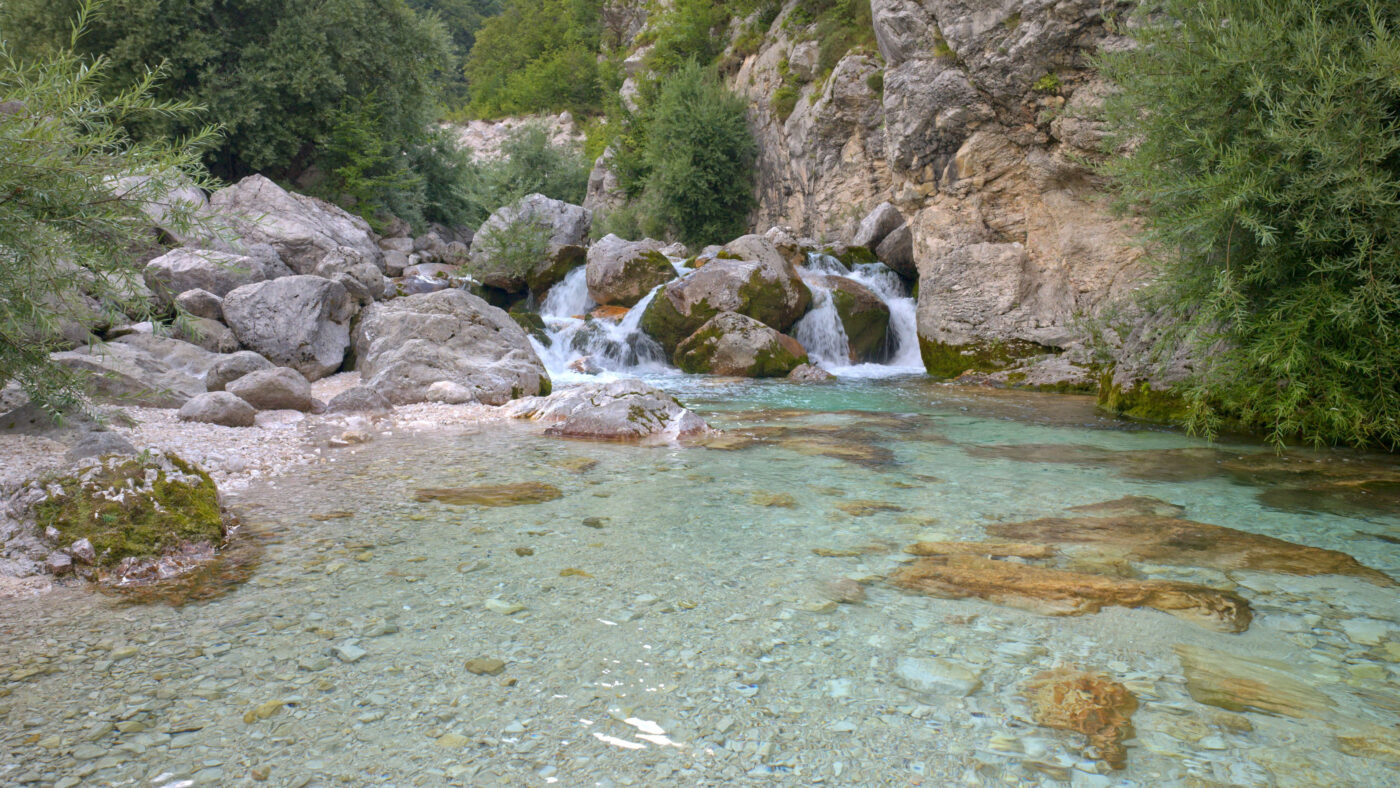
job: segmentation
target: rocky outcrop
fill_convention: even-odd
[[[294,368],[309,380],[315,380],[339,370],[349,346],[349,322],[353,312],[353,304],[345,288],[339,283],[316,276],[292,276],[240,287],[224,297],[223,308],[225,318],[241,343],[278,365]]]
[[[806,352],[797,341],[752,318],[732,312],[722,312],[711,319],[678,346],[674,356],[675,365],[685,372],[748,377],[783,377],[808,360]]]
[[[525,332],[503,311],[462,290],[444,290],[438,292],[404,297],[371,305],[362,313],[355,337],[355,354],[364,383],[396,405],[431,400],[500,404],[516,398],[549,393],[551,383]]]
[[[711,430],[704,420],[666,392],[633,379],[568,388],[550,396],[525,399],[507,406],[509,415],[550,424],[545,433],[561,437],[614,441],[644,441],[670,440],[698,435]]]
[[[349,264],[368,263],[382,269],[382,253],[367,222],[327,202],[311,197],[288,192],[261,175],[254,175],[216,192],[209,197],[210,208],[217,219],[226,222],[245,244],[269,244],[295,274],[313,274],[329,257]]]
[[[107,343],[54,354],[52,360],[68,367],[92,373],[87,380],[92,395],[100,400],[152,407],[178,408],[192,397],[205,391],[204,378],[219,357],[195,345],[177,339],[146,334],[130,334]]]
[[[598,304],[630,308],[655,287],[676,278],[675,268],[660,250],[665,244],[656,240],[627,241],[613,234],[609,234],[593,244],[588,250],[586,276],[589,297]]]
[[[722,312],[733,312],[753,318],[780,332],[788,330],[805,312],[811,301],[811,294],[791,263],[778,253],[774,245],[763,236],[750,235],[734,240],[695,273],[667,284],[651,302],[641,320],[641,327],[670,352],[712,318]]]

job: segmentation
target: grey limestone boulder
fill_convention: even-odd
[[[164,304],[170,304],[175,296],[189,290],[200,289],[220,297],[239,287],[264,280],[266,275],[262,264],[251,257],[217,251],[180,248],[153,259],[146,265],[143,273],[146,284]]]
[[[698,330],[679,345],[674,358],[676,365],[685,372],[750,377],[783,377],[808,360],[805,349],[795,340],[750,317],[730,312],[723,312],[708,321]]]
[[[205,390],[204,378],[219,356],[190,343],[173,338],[136,333],[103,343],[54,354],[50,357],[60,364],[90,373],[87,383],[92,394],[96,399],[130,405],[171,408],[180,407],[187,400]]]
[[[179,409],[178,418],[182,421],[208,423],[231,427],[250,427],[255,425],[256,409],[245,400],[227,391],[214,391],[197,395],[189,400]]]
[[[366,386],[355,386],[338,394],[331,399],[326,408],[326,413],[365,413],[386,412],[392,409],[392,404],[382,395],[373,389]]]
[[[349,345],[349,322],[355,308],[343,284],[320,277],[299,275],[244,286],[232,291],[224,298],[223,309],[226,321],[244,347],[255,351],[278,365],[292,367],[313,381],[339,370]]]
[[[204,378],[207,391],[223,391],[228,383],[252,372],[274,368],[274,364],[256,352],[250,351],[239,351],[218,358]]]
[[[288,410],[309,411],[314,407],[310,384],[303,375],[291,368],[278,367],[251,372],[227,384],[226,392],[236,396],[258,410]]]
[[[862,220],[857,231],[851,241],[853,245],[862,246],[873,251],[890,233],[900,226],[905,224],[905,220],[896,207],[888,202],[882,202]]]
[[[263,176],[253,175],[214,193],[209,200],[211,209],[235,230],[244,243],[265,243],[273,247],[284,262],[297,274],[310,274],[328,256],[349,249],[362,261],[382,266],[382,253],[367,222],[323,200],[288,192]]]
[[[175,298],[175,305],[192,316],[213,320],[222,321],[223,317],[222,308],[222,298],[206,290],[196,288],[182,292]]]
[[[702,418],[685,407],[671,395],[635,379],[572,387],[546,397],[532,397],[510,404],[507,408],[508,415],[550,424],[545,433],[562,437],[614,441],[670,440],[702,434],[711,429]]]
[[[373,304],[362,314],[355,337],[355,354],[364,383],[394,404],[430,401],[430,387],[440,382],[478,402],[498,405],[515,398],[549,392],[550,379],[523,329],[505,312],[464,291],[453,289],[398,298]],[[461,396],[454,396],[455,401],[467,401]]]
[[[655,287],[676,278],[676,270],[661,250],[665,244],[655,240],[627,241],[613,234],[609,234],[592,245],[587,252],[586,279],[590,298],[598,304],[631,307]]]

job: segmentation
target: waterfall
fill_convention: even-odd
[[[830,370],[850,366],[849,341],[834,304],[830,289],[813,278],[805,279],[813,296],[812,307],[794,326],[793,335],[806,350],[811,361]]]
[[[836,375],[854,377],[879,377],[923,372],[917,337],[915,299],[909,296],[902,281],[896,273],[881,263],[860,264],[851,269],[829,254],[811,253],[799,271],[813,295],[812,308],[794,327],[794,336],[807,350],[811,360]],[[864,286],[883,302],[890,312],[886,362],[853,364],[850,359],[848,340],[833,303],[830,288],[821,282],[824,277],[840,277]]]
[[[661,287],[655,288],[645,296],[619,321],[586,317],[597,305],[588,296],[586,281],[586,266],[578,266],[549,291],[540,308],[549,341],[546,345],[533,336],[531,342],[552,378],[558,382],[567,382],[617,376],[664,372],[668,370],[666,356],[660,345],[640,330],[640,321],[647,307]]]

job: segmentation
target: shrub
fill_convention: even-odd
[[[477,163],[471,162],[469,156],[462,166],[462,198],[467,223],[478,224],[498,208],[512,203],[527,194],[536,193],[575,204],[581,203],[585,197],[591,165],[581,152],[571,147],[553,144],[547,132],[539,125],[529,124],[514,131],[502,144],[500,159]]]
[[[504,11],[481,26],[466,62],[465,72],[471,96],[470,110],[478,117],[498,117],[506,115],[568,110],[577,115],[592,114],[599,107],[602,95],[597,54],[600,47],[599,3],[588,0],[507,0]]]
[[[1118,144],[1134,149],[1107,166],[1121,188],[1121,204],[1147,217],[1149,251],[1161,266],[1160,298],[1178,322],[1166,349],[1194,348],[1197,367],[1182,389],[1192,407],[1191,426],[1211,433],[1224,417],[1266,432],[1276,441],[1299,438],[1316,443],[1400,445],[1400,131],[1400,5],[1382,0],[1163,0],[1142,9],[1141,24],[1128,29],[1140,46],[1103,57],[1102,70],[1121,87],[1107,110]]]
[[[791,85],[784,84],[773,93],[770,102],[771,108],[781,122],[785,122],[794,110],[800,94],[797,89]]]

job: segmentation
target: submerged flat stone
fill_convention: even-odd
[[[1021,543],[985,542],[920,542],[905,548],[906,553],[923,556],[969,555],[991,557],[1013,557],[1037,559],[1050,558],[1056,554],[1056,550],[1051,546]]]
[[[436,501],[452,505],[470,505],[496,507],[535,504],[551,501],[562,497],[562,492],[555,486],[539,482],[518,483],[455,488],[424,488],[416,491],[415,500],[419,502]]]
[[[1079,514],[1105,517],[1144,516],[1179,517],[1184,514],[1186,508],[1151,496],[1127,496],[1115,500],[1072,507],[1068,510]]]
[[[977,598],[1046,615],[1083,615],[1111,606],[1153,608],[1196,623],[1229,632],[1246,631],[1253,617],[1248,601],[1234,593],[1183,582],[1133,580],[1038,567],[968,555],[925,557],[895,571],[890,578],[897,586],[945,598]]]
[[[1023,694],[1031,708],[1033,720],[1039,725],[1083,734],[1101,759],[1117,770],[1126,767],[1126,752],[1122,742],[1133,735],[1131,717],[1138,707],[1137,699],[1127,687],[1103,674],[1069,667],[1062,667],[1039,673],[1024,685]]]
[[[990,524],[986,528],[988,535],[1011,540],[1091,547],[1108,559],[1125,558],[1230,570],[1241,569],[1307,576],[1330,574],[1352,576],[1381,586],[1393,586],[1396,582],[1383,573],[1360,564],[1351,556],[1337,551],[1302,545],[1271,537],[1216,525],[1158,516],[1045,518],[1027,522]]]
[[[1198,702],[1234,711],[1252,711],[1299,718],[1323,718],[1329,716],[1334,705],[1329,697],[1316,688],[1309,677],[1288,664],[1274,660],[1247,656],[1186,644],[1178,644],[1173,648],[1183,664],[1188,692]]]

